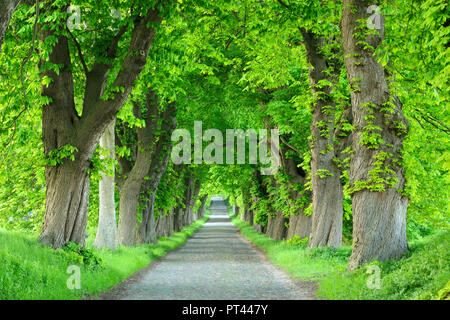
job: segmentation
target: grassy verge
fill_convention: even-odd
[[[183,228],[181,232],[176,232],[173,236],[166,238],[160,238],[157,244],[141,245],[134,247],[120,247],[116,250],[99,250],[88,246],[86,250],[73,245],[64,249],[54,250],[40,244],[33,238],[21,233],[5,231],[0,229],[0,299],[79,299],[87,295],[92,295],[109,289],[125,279],[138,270],[146,266],[153,261],[164,256],[167,252],[185,243],[188,238],[202,225],[207,221],[209,214],[203,218],[196,221],[191,225]],[[81,289],[68,290],[67,281],[74,271],[67,273],[68,267],[72,265],[80,266],[81,282]]]
[[[285,241],[276,241],[254,230],[252,226],[236,217],[231,216],[232,221],[246,238],[265,251],[269,259],[275,264],[283,268],[295,279],[318,281],[319,287],[317,294],[320,298],[331,299],[380,299],[384,300],[393,299],[444,299],[450,293],[450,253],[448,249],[450,244],[450,231],[443,231],[414,242],[410,243],[410,250],[403,259],[391,260],[383,263],[375,262],[365,266],[355,272],[351,273],[346,270],[347,265],[351,252],[351,247],[345,246],[338,249],[327,248],[307,249],[305,240],[297,239]],[[380,281],[378,290],[376,286],[376,274],[379,269]]]

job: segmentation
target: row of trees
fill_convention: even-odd
[[[297,235],[309,238],[309,247],[341,246],[343,240],[352,240],[353,250],[349,268],[355,269],[365,262],[400,257],[407,249],[407,206],[414,225],[445,225],[448,220],[445,198],[433,199],[429,191],[447,187],[445,162],[448,152],[444,146],[449,132],[444,120],[449,113],[444,107],[448,101],[447,52],[448,9],[438,0],[420,1],[407,7],[407,1],[263,1],[249,0],[227,3],[192,1],[122,1],[117,3],[76,1],[77,11],[66,1],[25,1],[17,7],[17,1],[6,0],[0,23],[1,40],[8,25],[1,61],[4,68],[1,106],[3,157],[14,167],[11,154],[30,160],[44,150],[45,173],[31,164],[15,171],[35,177],[25,184],[1,167],[6,186],[27,189],[12,199],[27,199],[26,208],[39,208],[45,201],[45,212],[39,240],[57,249],[71,241],[84,244],[88,227],[97,227],[96,246],[113,248],[118,244],[131,245],[156,241],[157,221],[165,221],[176,230],[192,221],[192,207],[205,206],[208,193],[226,193],[241,208],[244,219],[276,239]],[[276,128],[280,130],[282,170],[275,176],[260,176],[259,165],[235,166],[175,165],[169,160],[172,146],[171,134],[176,127],[192,130],[194,121],[203,121],[203,129],[256,128]],[[11,193],[11,187],[4,187],[3,197]],[[409,27],[406,31],[399,27],[399,20]],[[34,216],[34,224],[41,222],[39,214]],[[424,159],[418,171],[417,158]],[[413,58],[406,59],[404,52],[410,52]]]

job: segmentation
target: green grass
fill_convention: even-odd
[[[83,250],[84,257],[70,250],[54,250],[40,244],[33,238],[22,233],[0,230],[0,299],[80,299],[87,295],[94,295],[111,288],[151,262],[163,256],[169,251],[185,243],[188,238],[202,225],[207,221],[208,215],[167,238],[160,238],[157,244],[139,245],[135,247],[120,247],[116,250],[99,250],[88,246],[87,250]],[[79,265],[81,272],[81,288],[70,290],[67,286],[67,280],[72,275],[66,272],[69,265]],[[91,263],[93,261],[99,262],[99,264]]]
[[[269,259],[275,264],[283,268],[295,279],[318,281],[319,287],[317,294],[320,298],[331,299],[356,299],[360,300],[369,299],[395,300],[408,299],[430,299],[445,298],[450,291],[450,245],[450,231],[443,231],[414,242],[410,243],[410,251],[402,258],[381,263],[376,261],[351,273],[346,270],[352,247],[346,246],[338,249],[326,248],[307,249],[305,241],[276,241],[254,230],[252,226],[236,217],[231,216],[232,221],[246,238],[265,251]],[[375,265],[379,267],[380,273],[380,289],[370,289],[367,284],[373,277],[373,273],[368,273],[368,268]]]

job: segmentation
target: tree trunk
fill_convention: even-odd
[[[326,73],[331,63],[324,55],[322,48],[324,40],[310,31],[300,28],[304,40],[308,61],[311,66],[309,72],[311,88],[315,101],[312,107],[311,142],[310,140],[311,154],[311,175],[312,197],[312,226],[308,247],[316,247],[327,246],[338,247],[342,245],[343,192],[340,180],[340,171],[333,160],[336,156],[333,138],[334,136],[335,104],[331,95],[331,85],[323,85],[320,81],[327,81],[331,83],[335,80]]]
[[[151,162],[147,177],[149,178],[141,184],[141,193],[149,195],[148,201],[142,203],[143,206],[151,209],[149,210],[144,210],[141,223],[139,224],[138,233],[138,243],[153,243],[157,241],[157,237],[153,237],[155,224],[151,217],[154,216],[154,209],[156,193],[163,174],[167,171],[172,146],[170,138],[172,133],[176,126],[176,116],[174,104],[170,104],[165,111],[161,114],[160,118],[162,118],[161,133],[152,153]]]
[[[75,109],[72,74],[68,69],[71,64],[67,39],[60,36],[50,55],[50,61],[64,66],[58,76],[52,69],[43,73],[55,80],[50,85],[43,88],[43,95],[53,98],[51,102],[42,109],[42,124],[44,152],[47,157],[52,159],[53,163],[47,165],[45,170],[46,184],[46,208],[43,225],[39,241],[56,249],[65,245],[70,241],[84,245],[90,182],[89,177],[86,171],[90,166],[89,159],[96,145],[94,141],[87,141],[83,149],[77,146],[76,139],[74,139],[74,125],[78,123],[79,117]],[[65,155],[64,159],[57,155],[51,153],[68,146],[74,146],[78,147],[78,152],[72,151],[73,160]]]
[[[118,240],[118,231],[116,221],[115,201],[114,192],[115,191],[114,176],[110,176],[102,173],[102,179],[99,183],[99,221],[96,238],[94,242],[94,247],[101,249],[106,248],[115,250],[117,248]],[[104,132],[100,140],[100,146],[109,152],[108,158],[110,158],[113,162],[115,158],[115,121],[113,121]]]
[[[366,26],[369,16],[367,9],[375,1],[344,0],[341,29],[347,77],[352,89],[351,95],[353,122],[355,128],[352,144],[353,153],[351,157],[349,174],[350,190],[352,194],[353,224],[353,249],[349,264],[350,271],[374,259],[381,261],[399,257],[408,249],[406,237],[406,215],[408,200],[401,192],[405,183],[404,171],[401,165],[401,155],[403,140],[408,128],[408,123],[402,113],[400,100],[390,94],[386,71],[374,55],[374,50],[380,45],[384,35],[384,19],[380,19],[379,30],[369,30]]]
[[[264,228],[261,223],[258,223],[253,225],[253,229],[257,232],[261,233],[265,233],[266,230]]]
[[[135,102],[134,111],[136,117],[145,119],[145,128],[136,128],[137,138],[137,153],[135,162],[130,172],[126,173],[127,176],[120,189],[119,220],[119,244],[131,246],[135,245],[136,239],[137,209],[141,188],[145,178],[149,171],[151,164],[151,160],[155,142],[155,133],[157,129],[158,116],[158,99],[155,93],[151,92],[146,96],[145,109]],[[153,204],[151,204],[151,211],[144,210],[144,213],[153,215]],[[149,217],[147,221],[154,224]],[[148,110],[143,113],[141,111]]]
[[[281,240],[285,238],[286,236],[287,229],[286,225],[289,221],[289,219],[285,217],[283,213],[282,212],[278,212],[274,215],[269,213],[267,228],[266,229],[266,235],[270,237],[275,240]]]
[[[166,221],[166,230],[167,236],[172,236],[174,233],[174,208],[172,208],[170,212]]]
[[[235,216],[239,216],[239,214],[240,208],[236,205],[234,209],[233,213]]]
[[[143,68],[156,31],[153,27],[149,27],[150,22],[160,23],[162,19],[159,15],[158,8],[149,10],[144,16],[135,17],[134,24],[127,53],[111,86],[123,88],[107,100],[102,99],[107,79],[107,74],[113,65],[104,65],[105,58],[112,59],[116,58],[116,51],[119,41],[127,29],[122,28],[111,40],[107,51],[101,62],[94,60],[91,70],[86,72],[86,80],[82,116],[76,112],[74,100],[74,87],[72,75],[73,66],[71,62],[68,40],[63,34],[56,34],[53,28],[41,28],[41,41],[50,36],[56,40],[47,61],[41,60],[41,66],[44,70],[41,76],[51,79],[50,83],[42,87],[42,94],[51,101],[43,107],[42,118],[43,141],[45,154],[52,163],[46,167],[46,209],[40,241],[57,249],[71,241],[84,244],[88,205],[89,187],[89,176],[87,171],[91,166],[90,161],[101,136],[125,102],[138,76]],[[53,2],[51,10],[65,12],[66,5],[60,6]],[[44,67],[48,63],[60,66],[58,74],[52,69]],[[65,18],[54,23],[65,24]]]
[[[182,222],[183,216],[183,208],[179,205],[174,209],[173,226],[174,232],[180,232],[183,226]]]
[[[169,235],[169,226],[170,214],[165,214],[163,210],[159,210],[159,214],[156,223],[156,228],[155,226],[157,238],[162,237],[168,237]]]
[[[296,214],[298,215],[290,215],[289,220],[289,226],[287,232],[286,239],[290,239],[297,235],[301,238],[309,237],[311,230],[311,216],[306,216],[301,213]]]
[[[39,241],[44,244],[59,248],[70,242],[85,244],[85,232],[87,220],[87,213],[89,198],[89,192],[90,180],[88,174],[84,172],[88,167],[86,162],[77,161],[66,161],[61,165],[54,167],[46,166],[46,181],[47,185],[46,196],[46,211],[43,225]]]
[[[201,204],[197,212],[198,215],[198,219],[200,219],[204,217],[205,212],[206,208],[205,208],[208,197],[208,195],[203,195],[200,199]]]
[[[184,204],[185,206],[183,216],[183,226],[185,226],[190,225],[191,221],[191,206],[190,208],[191,202],[193,197],[194,179],[191,174],[192,173],[188,173],[184,180],[186,188],[184,196]]]
[[[198,214],[195,212],[194,211],[197,200],[200,192],[201,186],[201,182],[202,181],[198,180],[193,184],[195,185],[194,188],[192,200],[190,205],[191,209],[191,219],[192,219],[191,223],[198,219]]]
[[[0,55],[1,53],[1,49],[4,37],[8,27],[10,20],[18,5],[20,1],[18,0],[0,0],[0,9],[1,7],[0,14]]]
[[[251,225],[253,225],[254,221],[254,214],[252,210],[248,209],[246,210],[245,210],[244,214],[244,218],[243,220],[247,222]]]
[[[158,215],[157,219],[156,217],[155,227],[156,237],[158,238],[163,236],[164,232],[163,225],[164,227],[165,220],[163,216]]]
[[[149,201],[140,201],[140,206],[144,207],[142,214],[142,221],[139,225],[137,234],[136,243],[142,243],[146,244],[153,243],[157,243],[156,226],[154,215],[155,193],[152,193],[149,197]]]
[[[288,205],[291,206],[296,205],[296,201],[305,196],[310,196],[310,193],[302,194],[292,187],[295,185],[300,184],[304,185],[306,182],[306,173],[302,169],[298,167],[298,163],[292,158],[287,158],[286,155],[287,148],[281,148],[281,159],[283,167],[289,176],[290,194],[288,200]],[[289,217],[289,224],[286,233],[286,239],[290,239],[297,235],[302,238],[309,237],[311,230],[311,216],[307,216],[303,215],[303,211],[309,205],[305,204],[296,214],[291,214]]]

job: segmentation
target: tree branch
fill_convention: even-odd
[[[82,53],[81,47],[75,36],[74,36],[66,24],[66,27],[67,31],[73,40],[76,46],[78,53],[78,55],[81,61],[86,77],[87,77],[89,71],[85,62],[84,57]]]
[[[290,9],[290,6],[281,0],[278,0],[278,2],[286,8]]]

